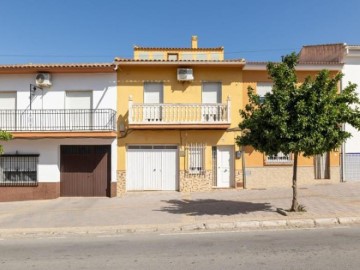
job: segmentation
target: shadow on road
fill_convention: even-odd
[[[253,212],[263,211],[270,212],[274,212],[269,203],[257,203],[237,201],[224,200],[206,199],[202,199],[198,200],[174,200],[162,201],[170,205],[166,206],[159,210],[154,211],[162,211],[174,214],[186,214],[190,216],[215,215],[229,216],[239,214],[247,214]]]

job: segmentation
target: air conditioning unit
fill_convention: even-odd
[[[35,81],[37,86],[40,87],[50,87],[52,84],[51,79],[51,75],[48,73],[37,73]]]
[[[190,81],[194,80],[193,71],[193,69],[191,68],[178,68],[177,71],[177,80],[180,81]]]

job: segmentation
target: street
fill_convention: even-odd
[[[61,235],[42,238],[38,237],[14,238],[0,239],[0,269],[8,270],[17,269],[147,269],[343,269],[359,269],[360,261],[360,227],[350,227],[346,228],[243,232],[232,232],[228,231],[216,232],[167,233],[108,235],[104,234],[79,236],[69,235]]]

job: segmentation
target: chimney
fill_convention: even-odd
[[[191,44],[191,48],[193,49],[197,49],[198,47],[198,37],[196,36],[192,36]]]

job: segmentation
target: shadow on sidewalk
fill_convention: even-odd
[[[224,200],[206,199],[202,199],[198,200],[175,200],[161,201],[170,204],[169,206],[166,206],[159,210],[154,211],[162,211],[174,214],[186,214],[190,216],[215,215],[220,215],[227,216],[239,214],[247,214],[253,212],[263,211],[268,212],[274,212],[269,203],[257,203],[237,201]]]

